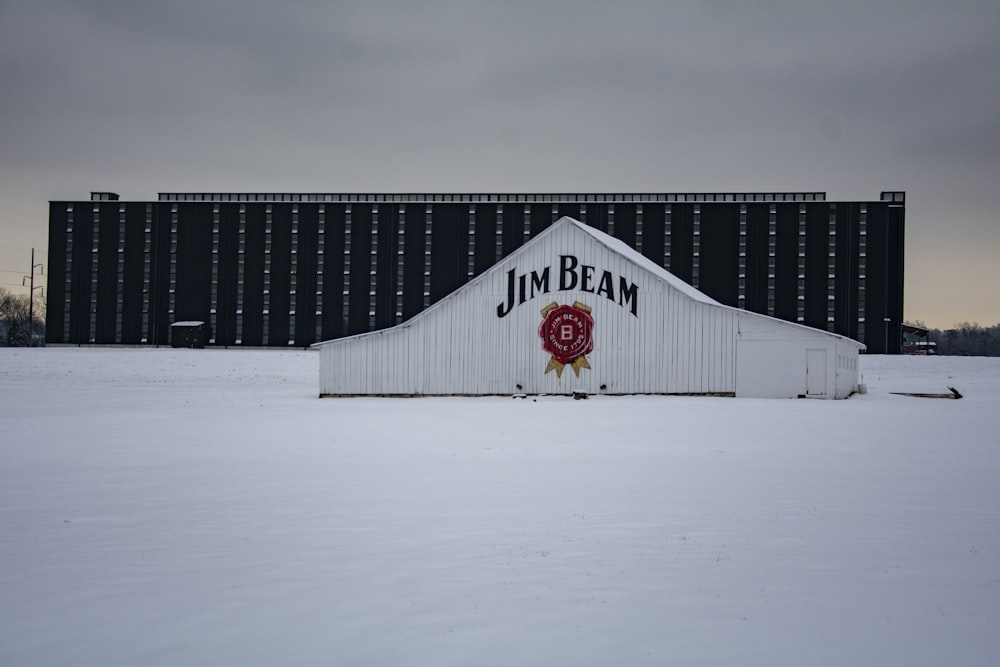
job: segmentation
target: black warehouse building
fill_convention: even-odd
[[[614,236],[721,303],[844,335],[867,344],[869,353],[900,352],[903,297],[905,192],[882,192],[878,200],[831,202],[824,193],[398,194],[251,193],[160,193],[155,201],[122,201],[116,193],[94,192],[87,201],[50,201],[46,337],[50,344],[169,345],[172,323],[205,323],[210,346],[305,346],[321,341],[388,327],[409,319],[497,262],[562,216],[570,216]]]

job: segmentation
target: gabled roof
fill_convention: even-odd
[[[679,278],[622,241],[608,234],[568,216],[563,216],[547,228],[533,237],[501,261],[508,261],[523,253],[535,243],[562,228],[569,227],[577,232],[585,234],[592,240],[631,263],[648,272],[654,277],[692,300],[717,308],[736,311],[743,315],[770,320],[782,325],[804,329],[827,336],[851,341],[864,350],[864,345],[840,335],[798,323],[787,321],[720,303]],[[497,270],[498,263],[407,321],[393,327],[315,343],[317,347],[330,343],[347,339],[377,335],[397,327],[407,327],[436,309],[443,307],[455,296],[489,279],[492,273]]]

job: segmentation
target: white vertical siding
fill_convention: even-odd
[[[613,239],[603,243],[599,234],[567,219],[553,226],[487,272],[404,324],[383,331],[321,343],[320,393],[326,395],[420,395],[542,393],[566,394],[575,391],[594,393],[732,394],[756,395],[748,383],[737,380],[741,322],[751,321],[763,332],[773,320],[711,302],[628,249],[620,251]],[[570,305],[578,301],[592,309],[594,350],[586,355],[591,368],[580,368],[579,378],[568,365],[559,377],[555,371],[544,373],[550,358],[538,334],[543,308],[552,302]],[[514,305],[505,317],[497,317],[497,305],[507,303],[508,271],[529,275],[526,281],[530,291],[532,270],[540,273],[548,266],[548,293],[527,295],[525,303]],[[579,281],[574,290],[559,291],[561,255],[573,256],[578,259],[577,276],[585,265],[595,268],[593,291],[582,291]],[[636,315],[620,298],[620,280],[637,286]],[[604,271],[612,275],[614,301],[595,292]],[[758,365],[750,364],[748,378],[758,375]],[[768,363],[780,364],[776,352],[767,356]]]
[[[820,395],[829,398],[845,398],[855,391],[857,384],[857,360],[861,345],[853,341],[803,326],[746,313],[740,317],[737,351],[737,396],[788,398],[807,395],[807,358],[809,350],[824,349],[826,353],[825,391]]]

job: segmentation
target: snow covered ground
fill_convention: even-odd
[[[843,401],[777,400],[684,397],[350,399],[317,399],[318,354],[313,351],[0,348],[0,665],[909,665],[997,665],[1000,652],[1000,359],[863,356],[862,371],[870,393]],[[951,384],[966,395],[961,401],[892,396],[891,391],[945,391]]]

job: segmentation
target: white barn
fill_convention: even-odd
[[[865,346],[845,337],[719,304],[613,237],[565,216],[486,272],[405,323],[383,330],[320,343],[320,396],[378,395],[383,396],[553,394],[684,394],[776,398],[845,398],[857,389],[859,353]]]

